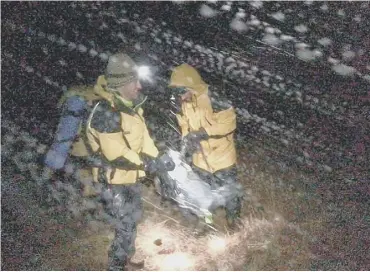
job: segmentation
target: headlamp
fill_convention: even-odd
[[[139,79],[141,80],[148,81],[149,81],[150,83],[152,74],[149,67],[147,66],[138,66],[136,69],[137,74]]]

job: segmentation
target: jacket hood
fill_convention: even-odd
[[[101,98],[100,94],[96,93],[93,87],[94,86],[79,85],[81,86],[72,86],[67,92],[63,94],[58,103],[57,107],[60,108],[62,107],[67,99],[73,96],[79,96],[89,101],[93,101],[101,99]]]
[[[196,93],[196,97],[208,91],[208,84],[205,83],[196,69],[189,65],[185,63],[180,65],[175,68],[174,69],[171,75],[171,77],[169,87],[184,87],[188,88],[192,90]]]
[[[98,77],[96,84],[93,86],[84,86],[86,85],[75,86],[71,87],[61,98],[58,103],[58,107],[62,107],[62,106],[67,99],[72,96],[79,96],[83,97],[87,100],[91,101],[104,99],[108,101],[113,105],[113,98],[114,98],[113,94],[107,91],[107,83],[104,75]]]
[[[128,101],[124,99],[117,93],[109,91],[107,86],[107,82],[105,76],[99,76],[95,85],[93,86],[74,86],[64,94],[61,98],[58,103],[59,109],[69,97],[74,96],[80,96],[89,101],[94,101],[103,99],[109,102],[112,107],[116,107],[122,105],[123,105],[129,108],[134,109],[138,108],[145,102],[147,97],[142,94],[134,101]]]
[[[114,96],[113,93],[107,91],[107,82],[104,75],[100,75],[102,76],[99,76],[96,83],[94,87],[94,93],[111,103],[112,107],[113,105]]]

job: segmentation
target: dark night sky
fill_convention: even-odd
[[[355,113],[362,109],[368,102],[362,98],[368,95],[368,83],[357,76],[349,77],[339,76],[332,71],[327,61],[328,56],[339,58],[344,45],[351,44],[353,50],[369,48],[369,24],[370,20],[366,20],[366,8],[361,8],[362,2],[329,2],[329,10],[325,13],[321,8],[324,2],[314,2],[308,6],[301,2],[264,2],[262,9],[255,8],[247,2],[236,2],[229,11],[222,11],[215,18],[204,18],[199,11],[204,2],[192,2],[184,4],[175,4],[170,2],[2,2],[2,109],[5,116],[10,112],[15,120],[19,112],[54,125],[59,114],[55,106],[62,92],[60,88],[47,85],[43,77],[47,76],[67,87],[77,84],[93,84],[97,76],[104,71],[105,61],[74,49],[70,49],[50,43],[46,37],[35,36],[34,29],[91,47],[99,53],[123,50],[133,55],[135,59],[157,67],[157,75],[168,78],[169,70],[175,61],[186,61],[186,57],[181,57],[171,54],[174,45],[166,44],[163,39],[161,44],[156,44],[150,35],[139,35],[133,26],[118,24],[115,19],[101,15],[101,12],[117,14],[117,18],[124,17],[140,24],[147,24],[149,16],[155,25],[160,25],[162,30],[170,30],[176,34],[180,34],[183,40],[190,40],[207,48],[224,51],[226,55],[235,52],[260,69],[266,69],[282,76],[302,86],[301,91],[329,101],[348,102],[346,111]],[[210,84],[221,87],[224,83],[227,91],[222,93],[238,107],[247,108],[251,113],[291,126],[299,119],[304,124],[314,117],[318,123],[328,122],[338,131],[347,126],[343,120],[339,124],[307,107],[303,108],[295,103],[266,93],[265,87],[250,81],[242,81],[226,71],[228,64],[224,64],[223,70],[207,72],[204,64],[195,65]],[[239,9],[244,9],[248,20],[253,16],[278,28],[286,35],[294,35],[301,41],[317,46],[317,38],[328,37],[334,42],[330,48],[323,48],[322,53],[326,55],[320,61],[304,62],[296,57],[279,54],[278,50],[260,43],[264,33],[264,28],[242,33],[238,33],[230,27],[230,23]],[[364,54],[346,63],[365,73],[369,55]],[[277,11],[284,11],[286,18],[283,23],[274,19],[269,15]],[[297,33],[293,27],[303,22],[310,30],[307,34]],[[28,65],[33,67],[41,74],[26,73],[23,68]],[[114,33],[122,32],[129,40],[125,45]],[[188,56],[198,54],[190,49],[185,49],[177,45],[176,49],[182,49]],[[283,49],[294,54],[294,45],[284,44]],[[209,6],[218,10],[226,2],[217,2]],[[282,111],[286,114],[283,120],[273,112]],[[135,50],[134,43],[141,41],[142,50]],[[162,63],[154,61],[148,54],[156,55]],[[340,9],[345,10],[346,16],[337,16]],[[10,22],[20,27],[16,30],[9,27]],[[363,16],[360,22],[354,21],[354,16]],[[163,98],[154,92],[153,100]],[[84,79],[76,77],[77,71],[83,75]],[[256,129],[252,126],[245,130],[249,132]],[[62,59],[67,65],[59,65]],[[101,28],[104,23],[109,27]]]

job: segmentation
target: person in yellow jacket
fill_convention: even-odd
[[[146,97],[140,93],[141,87],[138,77],[136,64],[128,55],[120,53],[111,56],[108,61],[105,75],[100,76],[91,93],[88,89],[84,94],[92,107],[86,123],[80,134],[87,137],[81,137],[74,143],[71,153],[74,157],[83,157],[91,162],[94,181],[106,186],[102,193],[102,199],[115,227],[115,235],[108,254],[108,270],[116,271],[124,269],[126,265],[143,265],[143,262],[135,263],[130,261],[135,252],[136,225],[142,215],[141,189],[140,179],[146,176],[146,172],[153,173],[174,170],[174,164],[170,158],[165,155],[161,157],[149,133],[144,119],[142,105],[146,102]]]
[[[217,111],[212,105],[209,93],[209,87],[203,80],[195,68],[187,64],[182,64],[174,69],[172,73],[169,85],[174,95],[180,100],[181,106],[181,112],[176,115],[181,130],[183,141],[186,145],[192,154],[192,160],[193,168],[201,177],[213,185],[218,186],[228,183],[237,183],[236,163],[237,161],[234,140],[234,134],[236,127],[236,116],[234,107],[222,105],[217,108],[221,111]],[[236,196],[233,200],[226,204],[226,215],[228,224],[233,228],[235,225],[236,219],[240,217],[241,207],[241,198]]]

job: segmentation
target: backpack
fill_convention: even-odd
[[[62,108],[62,112],[54,138],[53,142],[45,157],[44,161],[45,165],[54,170],[59,170],[64,167],[68,157],[71,155],[75,157],[87,157],[91,152],[86,140],[85,125],[94,106],[94,102],[100,97],[93,93],[93,88],[82,87],[78,90],[73,90],[73,89],[63,96],[58,106]]]

